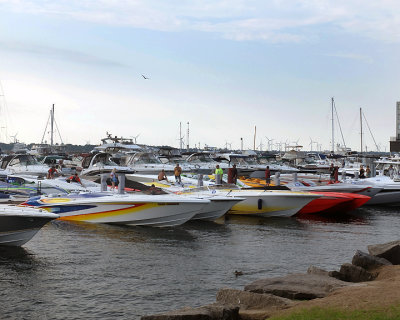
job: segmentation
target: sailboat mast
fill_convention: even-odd
[[[255,152],[256,148],[256,127],[255,125],[254,132],[254,136],[253,149]]]
[[[189,151],[189,122],[187,122],[187,151]]]
[[[331,108],[332,124],[332,152],[334,155],[334,99],[332,96],[331,101],[332,103]]]
[[[363,152],[363,146],[362,131],[362,108],[360,108],[360,134],[361,150],[361,155]]]
[[[53,147],[53,143],[54,131],[54,104],[52,105],[51,114],[51,144],[50,142],[51,147]]]
[[[183,147],[182,131],[182,125],[180,121],[180,130],[179,139],[180,151],[182,151]]]

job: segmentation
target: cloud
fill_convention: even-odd
[[[114,61],[105,59],[95,56],[76,51],[40,45],[32,43],[12,42],[11,41],[7,42],[3,41],[4,42],[0,42],[0,49],[12,52],[26,53],[33,54],[39,56],[43,56],[47,58],[53,58],[71,61],[83,64],[99,65],[113,67],[124,67],[124,65]]]
[[[378,2],[359,0],[275,0],[268,1],[256,0],[195,0],[186,2],[175,0],[164,1],[152,0],[69,0],[47,1],[21,0],[0,0],[3,10],[40,15],[58,16],[63,19],[73,19],[102,24],[125,26],[154,30],[176,32],[189,30],[215,33],[222,37],[239,41],[259,40],[271,42],[304,42],[321,35],[323,27],[330,26],[341,32],[353,34],[388,42],[400,42],[400,19],[396,14],[400,9],[400,2],[393,0],[382,0]]]
[[[333,53],[331,54],[326,54],[326,56],[341,58],[346,59],[357,60],[366,63],[370,64],[373,63],[373,59],[370,56],[357,54],[353,53]]]

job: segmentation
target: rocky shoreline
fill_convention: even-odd
[[[215,303],[195,308],[188,307],[181,309],[153,315],[143,316],[141,320],[212,320],[216,319],[229,320],[262,320],[282,312],[288,312],[297,308],[321,304],[322,305],[334,305],[351,307],[351,304],[342,302],[351,302],[355,305],[357,296],[362,296],[362,303],[367,305],[377,301],[378,295],[374,295],[374,291],[378,291],[387,288],[391,290],[391,299],[382,297],[388,301],[400,302],[400,267],[395,266],[400,264],[400,240],[387,243],[368,246],[368,253],[357,250],[351,263],[345,263],[341,266],[339,271],[327,271],[311,265],[305,274],[291,274],[281,277],[269,278],[257,280],[245,286],[243,290],[224,288],[218,291]]]

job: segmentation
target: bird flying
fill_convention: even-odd
[[[150,79],[142,74],[142,76],[145,80]]]

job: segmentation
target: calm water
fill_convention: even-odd
[[[283,275],[293,272],[305,272],[310,264],[331,270],[336,269],[344,262],[349,262],[357,248],[367,252],[366,245],[386,242],[399,239],[400,221],[400,209],[368,208],[356,211],[350,218],[338,220],[306,219],[266,219],[242,217],[230,217],[215,223],[189,223],[178,228],[164,229],[83,224],[54,221],[45,226],[35,237],[22,248],[0,249],[0,307],[2,319],[138,319],[142,315],[156,313],[186,306],[198,306],[214,302],[217,289],[224,287],[242,288],[246,284],[258,278]],[[244,275],[236,278],[234,274],[235,269],[243,271]]]

